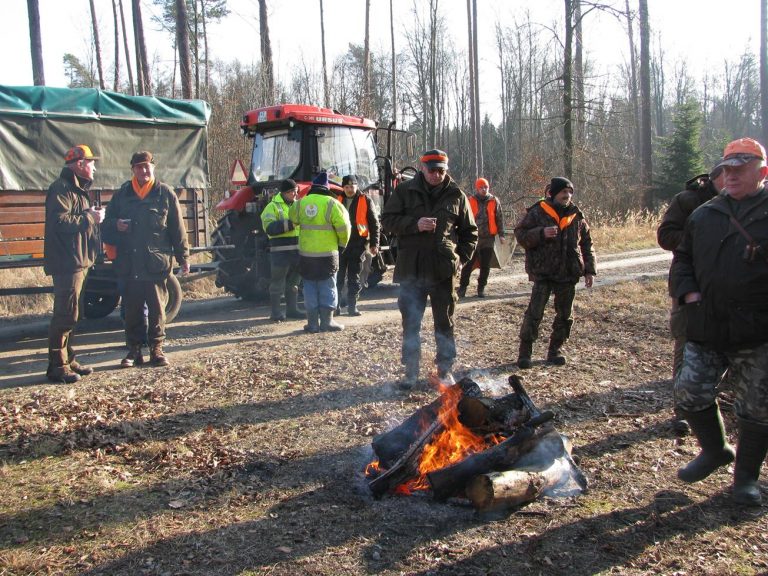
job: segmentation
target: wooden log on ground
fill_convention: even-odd
[[[432,425],[437,418],[443,400],[442,396],[429,404],[420,408],[399,425],[391,430],[376,436],[372,442],[372,447],[381,467],[385,469],[390,469],[422,434]],[[464,378],[455,384],[461,388],[463,398],[480,397],[481,393],[479,386],[469,378]]]
[[[468,482],[473,478],[479,475],[494,471],[499,471],[511,469],[519,458],[533,448],[541,435],[535,428],[554,417],[550,411],[537,418],[532,420],[526,425],[519,428],[514,434],[504,441],[483,451],[469,456],[457,463],[426,474],[434,496],[437,500],[444,500],[450,497],[463,492]]]
[[[471,479],[465,487],[465,495],[479,511],[491,511],[507,509],[535,500],[547,491],[560,485],[566,477],[575,474],[575,480],[582,489],[586,489],[586,482],[581,474],[570,459],[570,445],[566,443],[556,430],[552,429],[541,438],[541,443],[549,444],[544,449],[544,459],[534,465],[522,466],[518,469],[492,472],[481,474]],[[536,454],[531,453],[524,459],[536,459]]]

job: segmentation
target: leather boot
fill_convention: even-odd
[[[317,308],[307,308],[306,311],[307,323],[304,327],[304,331],[311,333],[317,333],[321,330],[318,322],[319,316]]]
[[[93,373],[93,368],[89,366],[81,364],[76,360],[75,360],[73,356],[70,360],[69,365],[71,371],[81,376],[87,376]]]
[[[333,309],[322,308],[319,310],[320,324],[320,331],[323,332],[336,331],[340,331],[344,329],[344,325],[338,324],[333,318]]]
[[[457,290],[457,294],[459,298],[463,298],[466,297],[466,293],[467,287],[465,286],[460,286]]]
[[[270,299],[271,311],[270,320],[277,322],[283,321],[287,318],[282,310],[282,306],[281,302],[282,296],[279,294],[270,294]]]
[[[485,298],[485,286],[478,286],[477,290],[477,294],[478,298]]]
[[[517,363],[518,368],[523,369],[527,369],[531,368],[532,364],[531,359],[533,342],[526,340],[521,340],[519,344],[519,349]]]
[[[128,354],[122,359],[121,364],[120,363],[121,368],[129,368],[142,365],[144,361],[140,345],[130,345]]]
[[[760,424],[739,418],[739,437],[736,456],[732,496],[735,503],[750,506],[761,506],[762,498],[758,482],[761,467],[768,451],[768,425]]]
[[[49,363],[46,372],[46,376],[51,382],[69,384],[76,383],[81,379],[80,375],[72,371],[67,363],[64,362],[64,350],[49,350]]]
[[[149,364],[156,367],[161,367],[168,366],[169,362],[167,358],[163,352],[162,345],[157,344],[151,347]]]
[[[735,454],[732,446],[727,443],[721,414],[716,403],[706,409],[698,412],[689,412],[678,408],[678,413],[687,420],[701,447],[699,455],[686,465],[678,470],[677,475],[679,479],[689,483],[697,482],[706,478],[718,468],[733,462]]]
[[[303,319],[306,317],[305,312],[301,311],[298,306],[297,299],[297,290],[289,289],[285,295],[286,299],[286,317],[292,319]]]
[[[348,301],[348,316],[361,316],[361,313],[357,307],[357,296],[349,296]]]
[[[558,366],[566,365],[566,358],[561,351],[561,347],[563,343],[555,340],[550,340],[546,361],[551,364]]]

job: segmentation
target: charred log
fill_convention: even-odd
[[[436,421],[440,408],[444,401],[442,396],[431,403],[417,410],[401,424],[393,429],[374,438],[372,445],[373,450],[382,468],[391,469],[395,464],[412,445],[423,436],[424,432]],[[461,388],[463,399],[480,397],[481,393],[479,386],[469,378],[464,378],[456,384]]]
[[[530,420],[527,424],[521,427],[509,438],[493,447],[467,457],[455,464],[426,474],[434,496],[437,500],[444,500],[452,496],[463,493],[468,482],[476,476],[491,472],[511,469],[519,458],[533,448],[541,435],[552,427],[547,427],[537,434],[536,427],[549,421],[554,416],[552,412],[546,412],[538,417]]]

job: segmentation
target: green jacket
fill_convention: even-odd
[[[171,274],[173,256],[181,266],[189,259],[188,239],[178,198],[170,187],[158,181],[143,200],[135,193],[130,180],[122,185],[120,189],[112,198],[106,208],[106,218],[102,225],[104,241],[117,246],[117,256],[115,266],[118,275],[138,280],[161,281]],[[117,219],[130,219],[130,229],[126,232],[117,232]]]
[[[92,181],[77,178],[70,168],[64,167],[61,172],[59,178],[52,183],[48,190],[46,198],[44,253],[44,270],[46,275],[70,274],[91,267],[95,262],[99,248],[99,227],[91,214],[86,212],[91,204],[87,191]]]
[[[396,187],[383,209],[381,219],[382,228],[387,232],[396,235],[398,251],[393,280],[397,282],[405,280],[417,280],[427,282],[440,282],[458,274],[459,263],[464,264],[471,259],[478,241],[478,230],[467,197],[448,175],[438,187],[431,189],[419,172],[413,179],[403,182]],[[437,226],[434,232],[419,232],[417,222],[422,217],[437,218]]]

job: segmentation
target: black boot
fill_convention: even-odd
[[[307,323],[304,327],[304,331],[311,333],[318,333],[320,330],[318,308],[307,308],[306,311]]]
[[[344,325],[338,324],[333,318],[333,309],[322,308],[319,310],[320,324],[320,331],[323,332],[336,331],[340,331],[344,329]]]
[[[485,286],[478,286],[477,290],[477,294],[478,298],[485,298]]]
[[[768,425],[760,424],[739,418],[739,437],[737,449],[732,496],[735,503],[750,506],[761,506],[762,498],[758,482],[761,467],[768,451]]]
[[[563,343],[559,341],[554,340],[550,340],[546,361],[551,364],[558,366],[566,365],[566,357],[562,354],[561,349]]]
[[[699,455],[686,465],[678,470],[677,475],[679,479],[689,483],[700,481],[706,478],[718,468],[733,462],[735,454],[732,446],[727,443],[721,414],[716,403],[706,409],[698,412],[689,412],[678,408],[678,413],[687,420],[701,447]]]
[[[292,319],[303,319],[306,317],[304,312],[299,309],[297,301],[297,291],[294,289],[289,289],[285,295],[286,299],[286,317]]]
[[[523,369],[527,369],[531,368],[532,364],[531,359],[533,342],[528,340],[521,340],[519,345],[519,349],[517,363],[518,368]]]
[[[457,294],[459,298],[464,298],[466,295],[467,286],[460,286],[457,290]]]
[[[357,296],[349,296],[348,301],[348,316],[361,316],[361,313],[357,307]]]

